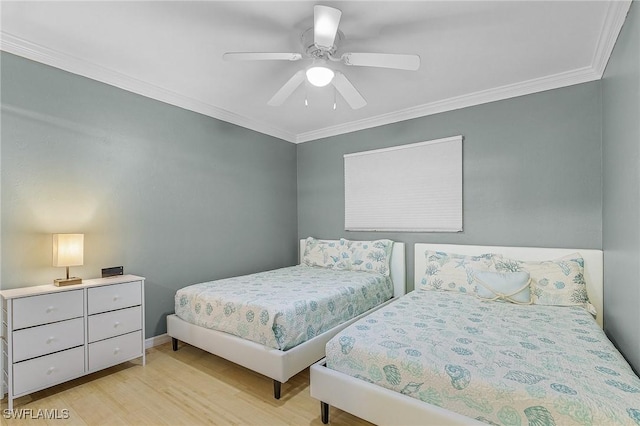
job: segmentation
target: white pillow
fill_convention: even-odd
[[[506,272],[478,271],[474,273],[474,280],[477,286],[476,291],[477,296],[483,299],[494,301],[498,300],[505,301],[517,304],[532,304],[530,289],[530,277],[529,273],[524,271],[518,272]]]

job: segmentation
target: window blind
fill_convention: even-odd
[[[435,140],[344,155],[345,191],[345,229],[353,231],[450,232],[462,232],[462,135]]]

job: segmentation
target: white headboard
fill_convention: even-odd
[[[394,287],[394,297],[399,297],[406,294],[406,268],[405,247],[405,243],[398,242],[394,242],[390,262],[390,274]],[[300,242],[299,261],[301,261],[305,249],[306,239],[302,239]],[[326,241],[333,241],[331,240],[323,240]],[[339,240],[333,240],[337,242]]]
[[[520,247],[486,246],[418,243],[415,246],[415,271],[414,282],[417,289],[426,269],[426,259],[424,255],[426,250],[435,250],[466,255],[478,255],[486,253],[497,253],[514,259],[535,261],[552,260],[578,251],[585,261],[584,270],[584,275],[587,287],[587,291],[590,301],[597,310],[596,320],[601,328],[603,324],[603,250],[585,249],[548,248]]]

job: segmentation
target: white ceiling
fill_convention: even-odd
[[[463,107],[593,80],[600,79],[630,5],[630,1],[293,1],[277,2],[217,1],[141,1],[137,2],[59,1],[1,1],[1,49],[140,94],[294,142],[302,142]],[[318,88],[302,84],[281,107],[269,107],[266,102],[297,71],[309,65],[310,61],[223,62],[224,51],[303,52],[299,35],[313,25],[313,4],[333,6],[343,11],[340,27],[346,38],[338,51],[420,54],[422,66],[418,72],[331,64],[344,73],[369,103],[366,107],[353,111],[337,94],[337,110],[333,110],[334,91],[332,87]],[[310,106],[304,107],[305,94]]]

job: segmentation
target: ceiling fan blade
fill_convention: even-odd
[[[293,75],[276,93],[268,102],[268,105],[273,106],[280,106],[295,90],[305,79],[305,70],[300,70]]]
[[[352,109],[358,109],[367,105],[367,102],[347,78],[341,72],[336,72],[332,82],[333,85],[340,94],[346,101]]]
[[[224,54],[223,55],[223,59],[227,61],[234,61],[257,60],[283,60],[296,61],[302,58],[302,54],[298,53],[271,53],[249,52],[229,52]]]
[[[316,46],[323,47],[328,49],[333,47],[339,24],[342,12],[339,10],[328,6],[316,5],[314,8],[314,42]]]
[[[365,66],[410,70],[414,71],[419,69],[420,65],[420,58],[418,55],[406,54],[394,54],[372,53],[344,53],[341,58],[346,65],[359,66]]]

